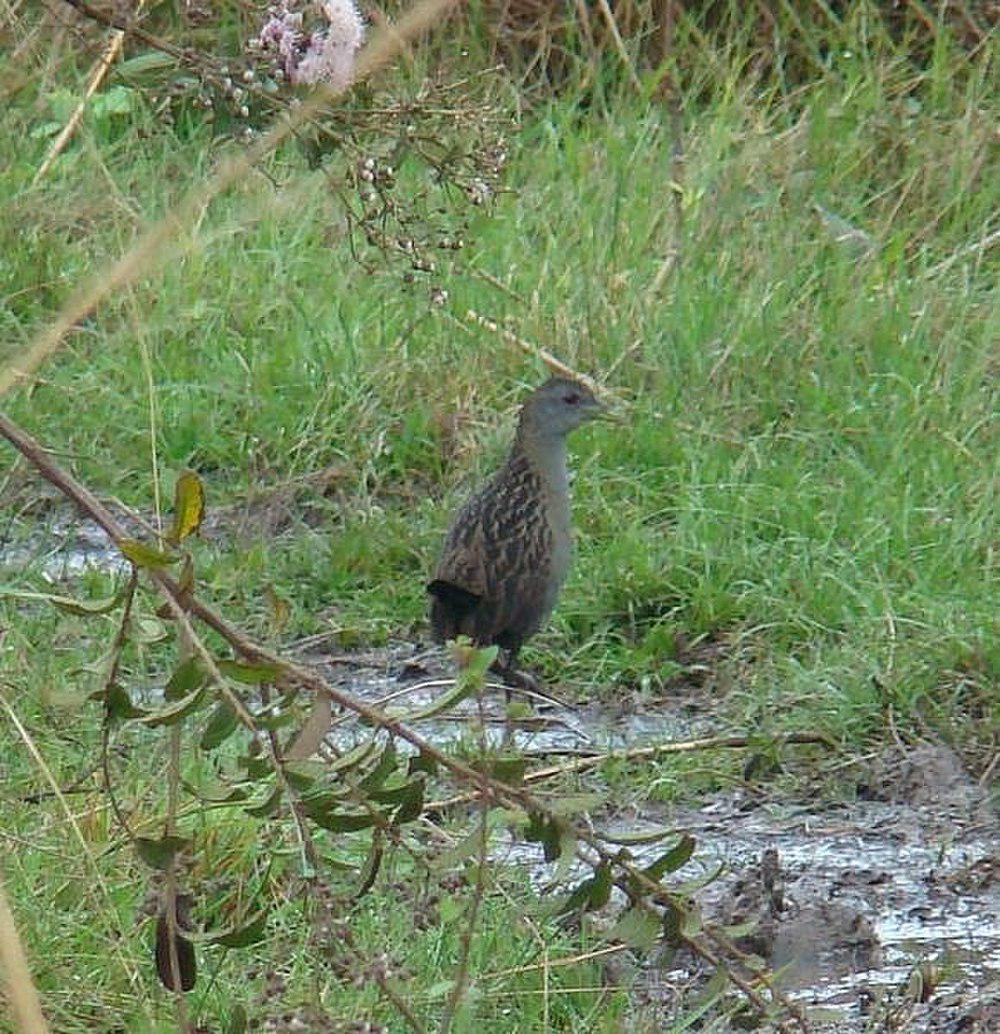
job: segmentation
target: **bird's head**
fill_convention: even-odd
[[[607,410],[586,386],[576,381],[559,377],[553,377],[534,392],[525,403],[521,414],[520,423],[522,431],[544,437],[564,437],[583,423],[605,416]]]

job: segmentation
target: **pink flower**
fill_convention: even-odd
[[[258,42],[262,50],[274,52],[280,58],[283,70],[290,82],[298,84],[326,83],[338,90],[347,89],[353,78],[355,56],[363,41],[364,27],[361,17],[352,0],[321,0],[319,6],[327,23],[326,27],[313,31],[307,39],[303,30],[303,14],[291,9],[292,0],[282,0],[281,6],[269,12],[270,16],[259,33]]]

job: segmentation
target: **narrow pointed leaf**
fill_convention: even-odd
[[[144,716],[147,712],[134,706],[126,690],[116,682],[108,687],[104,697],[106,713],[109,718],[117,720],[127,720]]]
[[[204,514],[205,498],[202,482],[195,472],[187,470],[178,477],[175,489],[173,523],[167,537],[170,542],[176,545],[199,530]]]
[[[285,753],[286,760],[292,761],[309,759],[316,752],[330,728],[332,713],[332,702],[326,694],[316,694],[308,718]]]
[[[235,732],[240,723],[237,715],[227,702],[222,701],[217,706],[210,717],[200,740],[200,746],[203,751],[210,751],[219,746]]]
[[[128,587],[127,581],[113,596],[107,598],[95,600],[78,600],[68,597],[57,595],[38,594],[57,608],[66,612],[82,616],[90,616],[106,614],[116,609],[123,603]]]
[[[680,869],[692,856],[696,843],[693,837],[685,833],[673,847],[658,858],[644,869],[644,873],[651,879],[658,880],[666,874]]]
[[[139,857],[144,863],[153,868],[164,871],[169,869],[176,854],[189,846],[191,840],[181,837],[170,835],[156,839],[137,837],[132,841]]]
[[[120,540],[117,544],[120,551],[134,565],[141,568],[163,569],[177,562],[179,556],[161,550],[135,539],[128,538]]]
[[[249,664],[230,660],[223,660],[218,662],[218,666],[221,672],[241,683],[254,685],[263,683],[276,681],[280,674],[280,670],[276,666],[264,663]]]
[[[382,835],[376,830],[372,837],[369,853],[360,874],[360,884],[353,898],[357,900],[364,896],[372,887],[380,869],[383,855]]]
[[[246,813],[254,817],[261,818],[270,818],[277,814],[279,809],[282,797],[282,791],[280,787],[275,787],[264,801],[253,804],[245,805],[243,809]]]
[[[438,765],[437,760],[431,756],[422,752],[410,757],[408,765],[408,773],[412,775],[418,772],[424,772],[432,776],[437,773]]]
[[[207,696],[205,687],[201,687],[175,703],[171,706],[145,715],[139,719],[140,723],[152,728],[172,725],[193,713],[201,706]]]
[[[268,915],[267,911],[262,911],[241,926],[210,934],[205,938],[206,942],[220,945],[224,947],[237,948],[247,947],[260,942],[265,938]]]
[[[522,755],[510,755],[503,757],[498,757],[491,759],[486,767],[487,773],[493,778],[511,786],[518,786],[522,784],[529,760]]]
[[[371,792],[379,788],[396,769],[397,765],[397,755],[394,743],[391,739],[386,746],[376,766],[358,784],[360,789],[366,792]]]
[[[373,816],[367,813],[351,813],[328,811],[317,809],[307,808],[307,814],[315,823],[323,828],[333,832],[354,832],[369,828],[374,824],[375,820]]]
[[[475,691],[478,684],[474,679],[467,678],[464,673],[450,689],[433,700],[423,707],[409,711],[395,710],[388,713],[406,723],[411,723],[433,717],[452,708]]]
[[[662,922],[656,914],[638,907],[632,907],[623,913],[607,934],[608,939],[622,941],[636,950],[647,951],[653,948],[661,936]]]

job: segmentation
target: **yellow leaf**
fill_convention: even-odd
[[[168,536],[169,541],[178,544],[192,534],[197,532],[203,519],[205,501],[204,490],[200,479],[195,472],[188,470],[179,475],[175,488],[173,524]]]

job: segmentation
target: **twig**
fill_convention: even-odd
[[[546,350],[520,337],[508,329],[501,326],[495,321],[470,309],[465,317],[499,336],[505,341],[516,346],[529,356],[540,359],[553,373],[578,381],[589,389],[597,396],[603,396],[618,401],[608,390],[588,376],[573,369]]]
[[[109,751],[111,719],[109,699],[117,681],[121,658],[127,637],[138,579],[138,571],[133,567],[125,592],[121,617],[111,649],[111,660],[104,687],[105,713],[103,717],[101,739],[101,768],[104,776],[105,786],[114,815],[123,831],[132,839],[132,834],[128,823],[121,809],[114,791],[110,772]]]
[[[50,169],[80,125],[88,102],[95,92],[100,88],[121,51],[126,36],[122,29],[114,29],[105,51],[95,66],[83,97],[52,144],[48,153],[32,180],[32,187],[36,186]],[[145,0],[138,0],[135,12],[135,17],[141,12]]]
[[[189,1027],[179,952],[180,925],[178,921],[178,910],[177,853],[172,853],[169,860],[166,876],[164,897],[167,938],[167,959],[178,1029],[187,1032]],[[182,722],[177,722],[169,730],[169,755],[167,775],[167,810],[164,832],[165,836],[172,837],[176,835],[177,829],[176,817],[179,797]],[[192,652],[186,636],[182,632],[180,639],[182,660],[188,659]]]
[[[618,28],[616,20],[607,0],[598,0],[598,4],[607,23],[619,55],[629,74],[630,79],[637,93],[642,94],[642,85],[633,64]]]
[[[377,970],[374,974],[374,978],[381,991],[397,1010],[407,1023],[414,1034],[425,1034],[426,1028],[418,1019],[406,999],[393,987],[389,978]]]
[[[704,737],[704,738],[671,742],[642,747],[576,756],[573,761],[534,770],[525,774],[522,782],[528,785],[568,774],[578,774],[594,769],[609,761],[632,761],[656,758],[669,755],[715,749],[745,748],[761,741],[759,737],[735,736]],[[832,744],[828,736],[814,732],[788,734],[777,739],[775,744]],[[426,811],[436,811],[468,803],[476,799],[476,794],[465,794],[439,801],[427,802]]]

